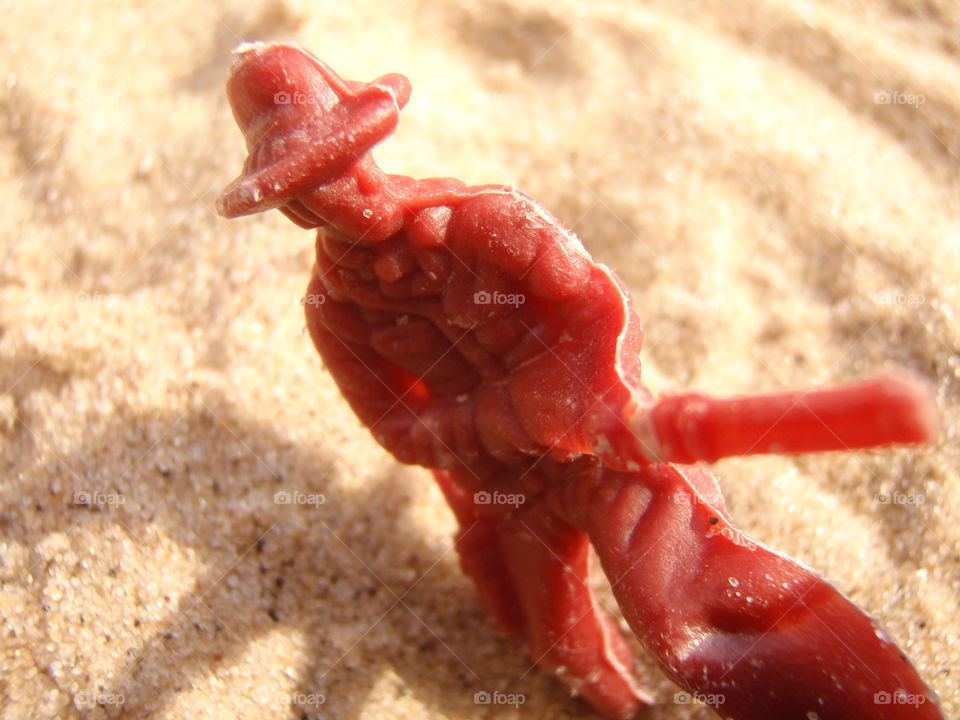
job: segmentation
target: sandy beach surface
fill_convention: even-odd
[[[239,171],[246,153],[222,91],[233,46],[248,40],[295,40],[353,80],[402,71],[415,87],[397,133],[375,153],[388,172],[513,184],[551,208],[630,288],[647,332],[643,372],[653,391],[692,389],[728,394],[842,383],[890,366],[908,367],[936,384],[944,429],[931,446],[858,453],[725,460],[715,466],[736,522],[754,536],[816,568],[884,624],[942,700],[946,717],[960,717],[960,444],[960,5],[950,0],[680,2],[619,0],[367,1],[226,0],[212,3],[0,2],[0,372],[0,719],[31,718],[598,718],[530,662],[522,639],[498,635],[451,549],[455,522],[426,470],[401,466],[379,448],[343,402],[306,336],[301,301],[312,262],[313,237],[275,213],[230,222],[216,217],[215,196]],[[706,708],[674,703],[675,688],[638,650],[638,672],[661,703],[644,718],[714,718]],[[477,691],[515,695],[516,705],[475,705]]]

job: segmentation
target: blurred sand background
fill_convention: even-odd
[[[244,40],[296,40],[352,80],[403,71],[415,88],[396,135],[375,153],[387,171],[515,184],[544,203],[629,284],[646,327],[645,377],[655,392],[691,388],[727,394],[842,382],[891,364],[909,367],[936,382],[945,422],[939,443],[921,449],[727,461],[716,466],[735,519],[757,538],[816,567],[887,627],[942,699],[947,717],[960,717],[960,495],[957,428],[960,380],[960,6],[951,0],[676,2],[503,0],[493,2],[228,0],[212,3],[0,2],[0,386],[0,718],[591,718],[597,716],[529,662],[522,639],[497,635],[451,551],[454,520],[425,470],[401,467],[376,446],[342,401],[309,343],[299,302],[311,267],[313,238],[275,213],[228,223],[214,214],[215,195],[238,173],[246,152],[222,92],[232,47]],[[707,709],[673,704],[674,687],[642,657],[638,671],[663,703],[646,718],[708,718]],[[520,708],[474,705],[477,691],[523,694]],[[314,504],[277,504],[276,492],[313,494]]]

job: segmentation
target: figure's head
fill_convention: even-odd
[[[248,214],[279,206],[341,161],[336,151],[353,161],[391,133],[396,123],[396,112],[407,103],[411,90],[409,81],[400,74],[385,75],[370,83],[346,81],[319,59],[294,44],[272,44],[257,43],[242,45],[236,49],[227,86],[227,94],[235,119],[245,138],[249,155],[242,175],[224,190],[218,203],[219,212],[228,217]],[[370,97],[372,121],[351,136],[353,117],[334,117],[340,105],[362,97]],[[325,146],[321,141],[335,131],[343,131],[344,137],[358,138],[356,147],[344,141],[337,146],[335,140]],[[394,111],[377,114],[377,107],[394,106]],[[358,112],[366,112],[366,106],[358,106]]]
[[[320,61],[294,45],[257,43],[242,45],[235,50],[227,86],[227,96],[239,128],[249,140],[248,131],[256,120],[266,114],[272,114],[280,106],[315,104],[318,110],[330,110],[340,99],[334,88],[343,86],[343,82]]]

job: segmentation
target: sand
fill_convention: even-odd
[[[224,2],[212,3],[4,3],[0,28],[0,185],[6,198],[0,224],[0,718],[571,718],[596,716],[529,662],[521,639],[499,636],[486,618],[452,551],[453,519],[425,470],[400,466],[378,448],[341,399],[306,337],[300,300],[310,271],[313,237],[274,213],[228,223],[213,212],[216,195],[239,171],[245,152],[222,92],[231,48],[243,40],[295,39],[351,79],[403,71],[415,86],[398,133],[375,153],[387,171],[515,184],[550,208],[629,285],[647,329],[645,377],[655,392],[691,388],[727,394],[843,382],[893,364],[908,367],[936,383],[944,424],[939,441],[926,447],[861,453],[726,460],[715,466],[737,522],[756,537],[818,569],[885,625],[943,700],[946,717],[960,717],[960,495],[957,428],[960,381],[960,6],[950,0],[859,2],[670,2],[503,0],[495,2]],[[707,709],[673,703],[674,687],[642,656],[638,672],[663,703],[649,718],[708,718]],[[519,694],[520,707],[474,705],[477,691]],[[283,504],[275,493],[301,493],[299,504]]]

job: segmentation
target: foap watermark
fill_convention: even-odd
[[[111,505],[117,506],[125,504],[125,495],[118,493],[108,493],[97,491],[75,491],[73,497],[73,504],[88,507],[99,507]]]
[[[474,94],[475,102],[483,104],[497,104],[517,106],[526,102],[526,95],[519,93],[491,92],[483,91],[479,91]]]
[[[925,295],[917,293],[909,293],[898,290],[889,289],[883,291],[875,292],[870,294],[871,300],[875,303],[881,305],[919,306],[925,304]]]
[[[682,505],[699,505],[712,506],[717,504],[717,499],[713,499],[707,498],[696,492],[689,492],[682,489],[671,494],[670,498],[675,504]]]
[[[715,707],[719,706],[725,703],[725,695],[718,693],[704,693],[696,692],[678,691],[674,696],[674,703],[686,705],[697,704],[703,704]]]
[[[289,695],[288,699],[291,704],[297,707],[317,707],[326,704],[326,698],[324,694],[320,693],[307,693],[298,691]]]
[[[681,290],[676,290],[673,295],[673,302],[680,305],[688,305],[698,307],[716,306],[720,305],[722,301],[722,297],[719,293],[689,292]]]
[[[524,504],[526,500],[525,495],[517,493],[504,493],[497,491],[492,492],[484,491],[479,491],[474,494],[474,503],[478,505],[509,505],[516,508]]]
[[[107,293],[95,292],[91,293],[85,292],[80,292],[75,295],[75,301],[82,304],[86,303],[104,305],[115,305],[124,302],[126,299],[125,295],[118,293]]]
[[[920,505],[925,503],[925,495],[918,493],[910,493],[895,492],[891,493],[877,493],[874,497],[875,503],[885,505]]]
[[[518,293],[504,293],[497,291],[492,292],[484,291],[479,291],[474,294],[474,303],[480,305],[509,305],[517,307],[525,303],[526,299],[524,294]]]
[[[320,293],[310,293],[305,295],[280,292],[274,296],[274,301],[279,305],[298,304],[302,306],[307,306],[318,307],[327,303],[327,295]]]
[[[925,103],[925,95],[918,93],[904,93],[897,91],[882,90],[874,93],[874,103],[880,105],[907,105],[918,106]]]
[[[114,693],[103,690],[98,690],[90,692],[79,691],[74,697],[74,702],[77,709],[90,709],[96,707],[101,707],[112,706],[117,707],[122,706],[125,702],[125,696],[121,693]]]
[[[314,95],[297,91],[279,91],[273,95],[274,104],[279,105],[308,105],[317,104],[317,100]]]
[[[275,492],[273,499],[275,504],[282,505],[311,505],[315,507],[325,504],[326,500],[325,495],[318,493],[308,493],[284,491]]]
[[[125,97],[119,93],[83,91],[78,92],[75,98],[75,104],[79,106],[119,106],[125,104]]]
[[[727,103],[728,99],[711,92],[706,88],[701,87],[695,91],[687,89],[682,89],[666,96],[674,105],[706,106],[709,105],[718,105]]]
[[[495,691],[479,691],[474,694],[474,704],[479,705],[510,705],[517,708],[525,703],[525,695],[521,693],[506,693]]]
[[[310,293],[301,297],[299,301],[301,305],[317,307],[326,303],[326,297],[324,294],[316,293]]]
[[[901,689],[891,692],[885,691],[880,691],[874,694],[874,703],[877,705],[902,705],[918,707],[926,703],[928,699],[925,695],[909,693]]]

